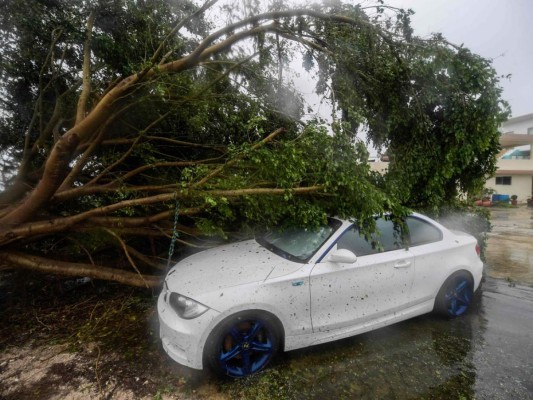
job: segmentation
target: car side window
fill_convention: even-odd
[[[402,241],[400,232],[397,228],[396,230],[393,222],[380,218],[376,220],[376,227],[378,234],[377,233],[372,236],[371,240],[367,241],[361,233],[356,225],[354,225],[341,235],[337,242],[337,249],[347,249],[351,251],[358,257],[378,253],[381,251],[389,251],[402,248]],[[382,248],[380,250],[380,243]]]
[[[370,242],[366,241],[364,237],[360,235],[359,230],[354,224],[338,239],[337,244],[337,249],[346,249],[351,251],[357,256],[363,256],[378,253],[379,249],[374,246]]]
[[[380,218],[376,222],[376,226],[378,231],[382,235],[377,238],[380,241],[384,251],[388,251],[395,250],[399,249],[403,247],[403,243],[401,231],[399,226],[395,227],[394,222]]]
[[[414,246],[426,244],[436,242],[442,240],[442,233],[439,229],[427,222],[417,218],[413,217],[409,217],[406,219],[406,223],[409,230],[410,242],[410,246]]]

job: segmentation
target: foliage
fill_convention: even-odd
[[[427,41],[413,36],[409,24],[409,12],[399,11],[394,22],[385,15],[377,15],[398,35],[402,35],[402,42],[379,36],[370,28],[356,30],[335,26],[325,26],[324,31],[333,57],[328,59],[333,88],[344,117],[344,130],[354,135],[363,124],[366,128],[368,140],[380,149],[386,148],[391,160],[385,186],[388,193],[394,192],[403,204],[415,208],[430,208],[437,210],[444,205],[453,205],[459,193],[471,193],[481,189],[487,177],[494,174],[499,144],[499,125],[509,116],[507,104],[500,98],[502,89],[498,86],[498,77],[490,62],[464,48],[451,45],[438,34]],[[346,7],[342,10],[355,18],[362,14],[360,7]],[[330,76],[323,74],[322,81]]]
[[[329,215],[358,219],[368,235],[374,228],[372,215],[390,213],[401,217],[409,207],[437,211],[443,206],[456,207],[459,192],[479,192],[485,177],[494,171],[498,144],[497,127],[508,114],[492,63],[437,36],[427,40],[415,37],[408,23],[411,12],[390,8],[379,2],[374,6],[355,6],[339,1],[295,10],[276,0],[267,11],[259,1],[217,4],[217,14],[226,18],[207,19],[216,0],[199,5],[192,1],[47,1],[7,0],[0,22],[2,52],[0,66],[1,93],[0,146],[4,180],[0,201],[0,264],[73,276],[86,276],[140,286],[157,286],[174,224],[175,206],[179,206],[179,255],[187,247],[210,246],[209,235],[229,236],[275,225],[318,225]],[[317,76],[316,91],[330,101],[333,117],[329,128],[314,119],[304,121],[304,100],[291,83],[289,61],[300,53],[304,68]],[[384,177],[369,170],[367,148],[356,136],[364,129],[369,143],[389,153],[392,163]],[[216,27],[224,19],[226,27]]]

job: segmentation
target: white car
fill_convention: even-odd
[[[479,257],[479,247],[475,238],[465,233],[451,231],[423,215],[413,214],[405,219],[409,232],[401,236],[393,223],[385,218],[376,219],[380,245],[364,239],[352,222],[330,218],[327,225],[315,230],[291,229],[278,233],[271,233],[255,239],[222,246],[195,254],[179,262],[169,272],[158,300],[158,311],[162,344],[169,356],[179,363],[195,369],[210,367],[216,374],[241,377],[258,372],[268,364],[278,349],[287,351],[327,342],[366,332],[435,310],[452,318],[465,314],[481,281],[483,265]]]

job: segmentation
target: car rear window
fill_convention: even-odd
[[[415,217],[409,217],[406,219],[406,223],[409,230],[410,242],[410,246],[416,246],[436,242],[442,240],[442,232],[438,228],[427,222],[422,220]]]

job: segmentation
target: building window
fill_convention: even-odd
[[[511,185],[512,183],[512,177],[508,176],[502,176],[500,177],[496,177],[496,185]]]
[[[527,134],[529,135],[533,135],[533,127],[529,127],[527,130]]]

